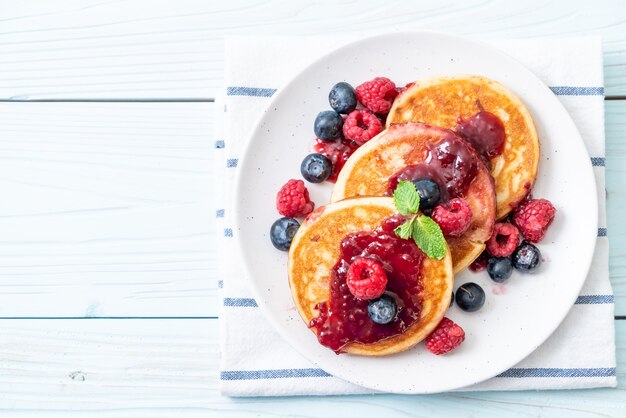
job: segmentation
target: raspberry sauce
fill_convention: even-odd
[[[490,255],[487,250],[485,250],[480,254],[481,255],[477,258],[470,264],[469,269],[474,272],[479,272],[485,270],[486,270],[488,262]]]
[[[401,239],[395,235],[394,229],[407,219],[399,214],[386,219],[375,231],[354,233],[347,236],[342,240],[340,257],[331,272],[330,296],[329,300],[316,304],[320,314],[311,320],[309,327],[315,331],[321,344],[332,349],[339,355],[345,345],[352,342],[371,343],[402,333],[419,318],[422,306],[422,300],[418,295],[422,289],[421,267],[424,255],[413,241]],[[395,318],[386,325],[374,323],[368,316],[368,301],[355,298],[350,292],[346,283],[347,271],[353,260],[358,257],[369,257],[381,262],[386,272],[388,281],[386,289],[387,293],[394,297],[398,307],[398,312]]]
[[[316,143],[314,147],[315,152],[326,156],[331,162],[333,166],[333,169],[331,174],[327,181],[335,183],[340,172],[348,159],[359,146],[353,141],[343,138],[332,142],[326,141],[316,138]]]
[[[436,143],[427,145],[427,155],[423,163],[406,167],[391,176],[388,182],[388,194],[392,195],[398,183],[403,180],[414,181],[424,178],[430,178],[438,184],[441,192],[441,201],[445,202],[455,197],[463,197],[477,172],[477,157],[467,142],[451,131],[445,137]]]
[[[506,136],[504,126],[499,118],[492,113],[483,110],[466,119],[458,119],[457,124],[456,131],[470,142],[476,151],[487,161],[503,153]]]

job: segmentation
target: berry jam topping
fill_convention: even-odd
[[[452,198],[464,196],[477,171],[477,159],[469,144],[456,134],[451,132],[438,142],[427,146],[427,155],[422,164],[408,166],[391,176],[388,183],[388,195],[392,195],[398,183],[403,180],[414,181],[424,178],[430,178],[438,184],[441,192],[441,201],[446,202]]]
[[[466,119],[458,119],[457,124],[456,131],[470,142],[474,148],[481,156],[487,160],[491,159],[499,155],[503,152],[506,135],[505,134],[504,126],[497,116],[487,111],[483,110]]]
[[[348,269],[346,282],[350,291],[355,298],[368,300],[380,297],[385,291],[388,280],[383,265],[378,261],[372,258],[355,258]]]
[[[487,268],[488,262],[490,255],[487,250],[486,250],[481,253],[481,255],[476,259],[475,259],[469,267],[470,270],[474,272],[479,272],[484,270]]]
[[[352,342],[371,343],[402,333],[419,318],[422,306],[422,301],[419,295],[423,287],[421,269],[424,255],[412,240],[404,240],[395,235],[394,229],[406,221],[406,217],[395,215],[385,220],[375,231],[352,233],[342,240],[340,258],[332,270],[329,300],[319,303],[316,307],[319,311],[319,315],[311,320],[309,327],[315,330],[321,344],[341,353],[344,346]],[[355,298],[351,293],[346,282],[348,269],[356,258],[372,258],[381,263],[387,276],[386,294],[394,298],[397,305],[397,314],[388,324],[376,324],[368,315],[368,301]]]
[[[314,147],[315,152],[324,155],[331,161],[333,168],[331,175],[328,177],[327,181],[334,183],[337,179],[338,175],[348,159],[359,146],[357,144],[350,140],[343,138],[339,140],[331,142],[325,141],[318,138]]]

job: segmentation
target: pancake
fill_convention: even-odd
[[[346,163],[339,176],[332,194],[331,201],[335,202],[347,198],[361,196],[380,196],[389,195],[388,182],[393,175],[404,168],[422,163],[426,157],[427,147],[451,136],[463,141],[451,131],[434,126],[418,123],[408,123],[391,126],[356,150]],[[467,267],[480,255],[492,233],[495,221],[496,201],[493,179],[487,168],[473,151],[470,145],[466,148],[471,150],[476,161],[476,174],[469,184],[463,197],[470,205],[473,214],[471,223],[467,231],[459,237],[446,237],[452,256],[455,274]]]
[[[438,77],[417,81],[398,96],[394,102],[386,121],[387,126],[398,123],[413,122],[422,122],[454,130],[457,125],[457,118],[467,119],[483,109],[496,115],[503,124],[506,137],[502,154],[490,159],[491,171],[495,181],[497,200],[497,219],[502,219],[524,199],[534,183],[538,167],[540,146],[537,132],[532,118],[527,108],[518,97],[498,82],[479,76],[456,76],[452,77]]]
[[[341,243],[349,234],[374,231],[386,220],[397,214],[392,198],[384,197],[371,197],[369,198],[348,199],[319,208],[311,214],[302,224],[292,242],[289,253],[289,282],[294,302],[302,318],[307,325],[320,314],[318,304],[329,300],[333,270],[341,256]],[[449,306],[453,283],[453,274],[449,250],[443,260],[429,259],[415,245],[415,250],[420,252],[423,256],[421,263],[421,290],[414,297],[421,302],[421,310],[418,317],[401,333],[373,342],[365,343],[351,342],[341,348],[341,352],[366,356],[383,356],[406,350],[423,340],[440,322]]]

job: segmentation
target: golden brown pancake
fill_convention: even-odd
[[[361,196],[381,196],[388,195],[388,181],[393,174],[408,166],[416,165],[424,161],[426,146],[436,143],[452,133],[448,130],[420,123],[394,124],[359,148],[349,159],[340,173],[332,194],[331,201],[335,202],[347,198]],[[493,179],[488,170],[476,154],[477,172],[470,184],[464,197],[472,209],[472,221],[467,231],[459,237],[446,237],[452,256],[455,274],[467,267],[480,255],[492,233],[495,221],[496,201]]]
[[[503,218],[522,201],[534,183],[539,161],[539,139],[533,120],[527,108],[518,97],[498,82],[479,76],[456,76],[452,77],[438,77],[417,81],[396,98],[386,120],[387,125],[408,122],[422,122],[455,130],[457,118],[466,119],[481,111],[480,106],[486,111],[495,114],[504,125],[506,137],[503,154],[491,159],[491,173],[495,180],[497,200],[497,219]]]
[[[357,232],[371,232],[380,226],[384,221],[397,213],[391,197],[370,197],[366,198],[349,199],[319,208],[310,215],[301,226],[292,242],[289,253],[289,282],[295,304],[302,318],[307,325],[320,314],[316,304],[329,300],[331,278],[333,269],[340,257],[342,240],[349,234]],[[449,306],[453,282],[453,274],[449,250],[442,260],[431,259],[424,256],[421,271],[423,285],[419,295],[422,305],[419,318],[401,333],[369,344],[353,342],[343,346],[341,351],[352,354],[368,356],[381,356],[395,353],[408,349],[423,340],[440,322]]]

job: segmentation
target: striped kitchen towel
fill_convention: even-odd
[[[232,38],[226,40],[226,65],[224,97],[218,103],[220,127],[216,133],[214,148],[217,170],[219,208],[214,215],[217,219],[220,255],[219,259],[221,372],[220,377],[222,394],[231,396],[310,395],[367,393],[371,391],[336,378],[308,362],[284,342],[260,313],[238,263],[234,258],[234,242],[230,205],[233,176],[237,169],[239,156],[254,125],[275,92],[297,72],[317,57],[352,39],[288,38]],[[594,167],[599,196],[599,226],[596,251],[589,275],[576,304],[556,332],[530,356],[514,367],[487,381],[462,390],[506,390],[584,388],[616,385],[613,298],[608,272],[608,244],[605,211],[604,104],[603,71],[601,41],[597,38],[567,38],[492,42],[498,47],[524,63],[550,87],[570,113],[582,135]]]

